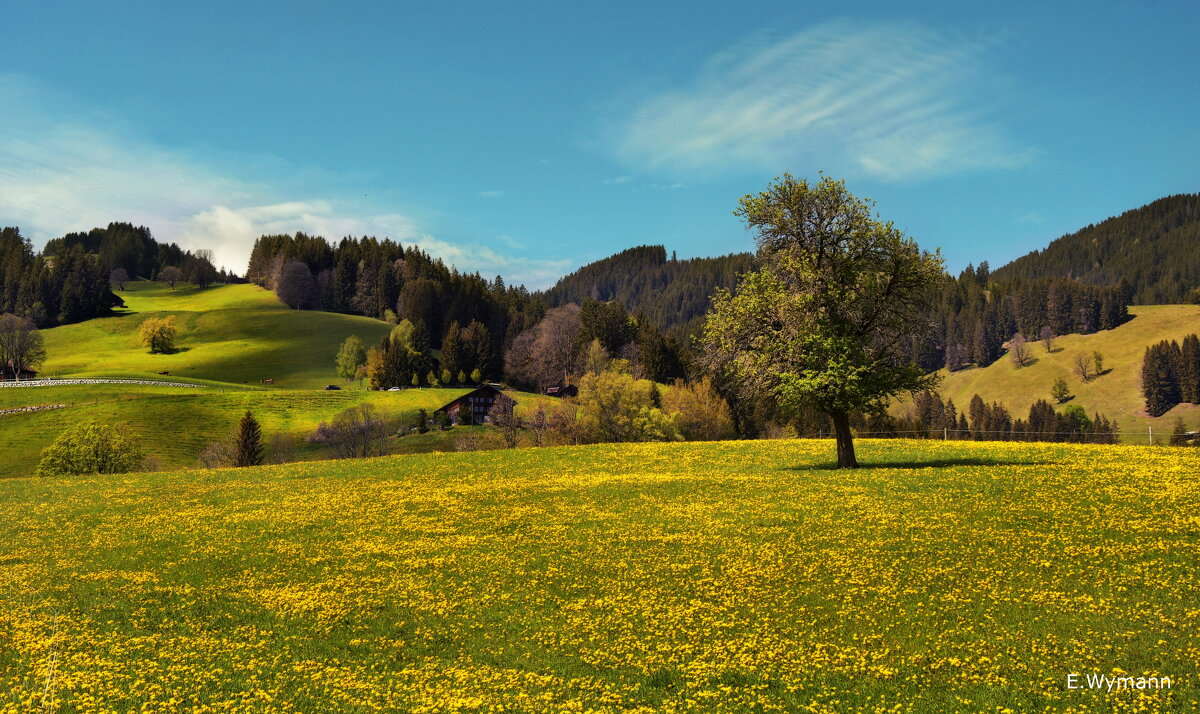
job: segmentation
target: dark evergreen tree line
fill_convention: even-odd
[[[548,306],[555,307],[569,303],[582,304],[586,299],[619,303],[629,312],[649,321],[665,333],[685,342],[697,331],[710,306],[711,294],[719,287],[734,290],[740,274],[752,269],[752,256],[746,252],[718,257],[677,260],[673,254],[669,259],[663,245],[635,247],[587,265],[564,277],[543,294]]]
[[[959,411],[952,400],[944,400],[938,392],[923,392],[916,395],[910,415],[903,417],[882,416],[863,421],[861,428],[874,432],[876,436],[894,433],[899,437],[961,440],[1030,441],[1102,443],[1117,443],[1117,423],[1098,412],[1089,418],[1081,406],[1072,405],[1057,413],[1048,401],[1040,400],[1033,404],[1026,419],[1014,418],[1005,406],[997,402],[988,404],[977,394],[973,396],[965,411]]]
[[[212,261],[211,250],[186,251],[174,243],[161,243],[154,239],[149,228],[121,222],[112,222],[105,228],[95,228],[88,232],[76,232],[48,241],[42,252],[47,257],[79,247],[86,253],[96,255],[100,264],[110,273],[121,268],[131,280],[143,279],[154,280],[163,269],[172,266],[180,269],[182,280],[204,287],[217,283],[239,282],[240,278],[222,269],[218,270]]]
[[[1184,338],[1182,343],[1164,340],[1147,348],[1143,360],[1141,375],[1142,390],[1147,412],[1150,416],[1158,417],[1180,403],[1200,404],[1200,336],[1192,334]]]
[[[523,286],[507,287],[499,276],[490,281],[477,274],[461,273],[415,247],[373,237],[345,238],[335,245],[321,237],[298,234],[261,236],[253,246],[246,277],[255,283],[276,291],[292,307],[363,315],[395,322],[408,320],[414,325],[421,324],[434,350],[441,347],[451,331],[474,330],[473,335],[484,334],[491,343],[485,349],[479,348],[469,361],[477,362],[482,354],[482,364],[471,364],[468,373],[476,367],[493,377],[502,373],[503,355],[517,334],[539,321],[545,312],[542,301],[529,294]]]
[[[1183,194],[1163,198],[1055,240],[1044,249],[1030,253],[997,270],[994,278],[1001,280],[1023,279],[1027,281],[1052,277],[1070,277],[1095,285],[1115,285],[1125,280],[1131,287],[1131,298],[1134,304],[1155,304],[1200,301],[1200,198],[1200,194]]]
[[[10,227],[0,230],[0,314],[11,313],[28,319],[40,328],[76,322],[110,314],[113,307],[123,306],[123,301],[110,290],[109,271],[96,254],[86,253],[81,245],[64,248],[52,255],[35,255],[29,240],[21,236],[19,228]]]
[[[985,261],[978,269],[970,266],[956,279],[948,278],[929,334],[913,337],[912,357],[916,363],[929,370],[945,367],[954,372],[971,364],[987,366],[1003,355],[1003,345],[1017,333],[1032,341],[1043,338],[1047,330],[1055,336],[1074,333],[1087,334],[1115,327],[1128,320],[1129,290],[1127,286],[1101,287],[1063,278],[1052,278],[1029,281],[1019,280],[995,280]]]

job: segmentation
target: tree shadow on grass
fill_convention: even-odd
[[[960,466],[1027,466],[1050,465],[1058,462],[1041,460],[1007,460],[965,457],[967,458],[954,458],[934,459],[921,461],[909,460],[887,461],[861,461],[857,470],[870,469],[909,469],[942,468]],[[826,470],[839,470],[836,461],[824,461],[807,465],[801,465],[785,467],[786,470],[797,471]],[[846,471],[853,471],[856,469],[846,469]]]

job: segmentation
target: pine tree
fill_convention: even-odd
[[[1180,392],[1174,351],[1170,342],[1164,341],[1147,348],[1143,361],[1142,372],[1142,387],[1147,413],[1154,417],[1160,416],[1180,402]]]
[[[1179,373],[1180,392],[1182,401],[1200,405],[1200,336],[1192,334],[1184,338],[1181,349],[1181,363]]]
[[[233,465],[238,467],[261,465],[263,457],[263,447],[261,430],[257,421],[248,409],[240,422],[235,441],[235,451]]]

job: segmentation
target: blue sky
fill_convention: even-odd
[[[159,238],[214,249],[220,262],[240,271],[257,234],[302,230],[332,237],[369,234],[417,244],[462,268],[542,287],[582,264],[634,245],[660,242],[683,257],[752,250],[752,238],[732,214],[740,195],[761,190],[781,172],[839,177],[926,248],[941,247],[952,271],[986,259],[997,266],[1061,235],[1168,194],[1200,191],[1199,8],[1195,2],[1093,3],[642,3],[483,2],[405,3],[4,3],[0,36],[0,223],[19,226],[34,242],[119,219],[148,224]]]

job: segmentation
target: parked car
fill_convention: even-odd
[[[339,390],[342,388],[341,387],[333,384],[331,384],[324,387],[324,390],[328,391]]]
[[[385,390],[391,392],[396,392],[401,391],[401,387],[395,387],[395,386]]]

